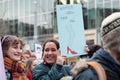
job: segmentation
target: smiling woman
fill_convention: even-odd
[[[22,48],[24,45],[22,41],[22,40],[15,36],[11,35],[6,35],[8,36],[3,36],[1,39],[2,50],[3,52],[4,62],[6,73],[7,79],[5,80],[28,80],[25,74],[25,66],[22,62],[21,60],[22,54]]]
[[[59,42],[57,40],[51,39],[46,41],[45,41],[42,48],[43,58],[43,63],[40,64],[36,66],[33,70],[33,79],[31,80],[59,80],[63,77],[65,76],[69,76],[70,74],[69,72],[72,67],[70,66],[65,66],[64,64],[66,60],[66,56],[60,54],[60,49]]]

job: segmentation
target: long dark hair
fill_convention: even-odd
[[[93,45],[89,45],[87,46],[89,49],[89,51],[87,51],[89,57],[92,57],[95,52],[99,49],[102,48],[100,45],[94,44]]]

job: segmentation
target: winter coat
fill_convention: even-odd
[[[42,63],[38,65],[33,69],[33,76],[32,80],[59,80],[63,77],[69,75],[70,75],[69,72],[72,67],[70,66],[65,66],[56,64],[55,66],[51,66],[47,64]]]
[[[107,80],[120,80],[120,65],[116,63],[114,59],[110,56],[108,52],[104,51],[103,49],[99,49],[93,56],[90,60],[91,61],[96,61],[100,63],[103,67],[105,70],[107,78]],[[78,74],[75,78],[75,80],[98,80],[97,73],[96,75],[95,71],[90,67],[88,68],[84,71]]]

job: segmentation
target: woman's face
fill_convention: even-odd
[[[7,52],[7,56],[13,60],[15,61],[19,61],[21,59],[22,53],[22,47],[20,43],[15,45],[10,45]]]
[[[38,60],[33,60],[32,64],[31,65],[31,72],[33,70],[38,63]]]
[[[43,56],[44,62],[48,63],[49,64],[55,64],[56,62],[57,56],[60,55],[59,50],[58,48],[57,50],[57,47],[55,43],[53,42],[47,42],[45,45],[44,51],[43,52]]]

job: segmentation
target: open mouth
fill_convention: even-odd
[[[21,55],[19,54],[13,54],[18,57]]]
[[[47,55],[46,58],[49,59],[55,59],[57,57],[54,55]]]

